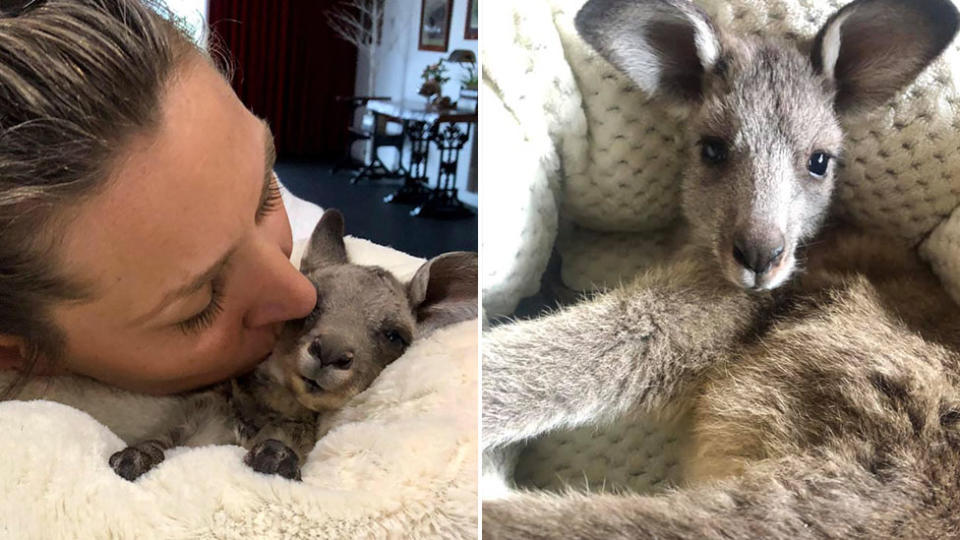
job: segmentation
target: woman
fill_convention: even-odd
[[[167,17],[136,0],[53,0],[28,2],[0,17],[0,367],[20,371],[22,381],[33,374],[70,373],[85,375],[122,388],[155,394],[178,392],[210,384],[247,371],[269,354],[282,321],[306,316],[317,302],[314,287],[288,261],[292,247],[290,226],[272,170],[274,156],[270,129],[243,106],[210,59]]]

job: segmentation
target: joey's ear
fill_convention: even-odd
[[[476,318],[478,313],[477,299],[478,277],[478,258],[475,252],[449,252],[433,258],[421,266],[407,286],[408,299],[417,316],[417,330],[420,335],[425,335],[438,328],[458,322]]]
[[[344,231],[344,218],[340,211],[333,209],[327,209],[314,229],[305,252],[301,260],[300,269],[302,273],[307,274],[324,266],[343,264],[348,263],[343,239]]]
[[[712,22],[706,14],[687,0],[589,0],[575,17],[575,26],[584,40],[646,92],[697,100],[702,96],[703,74],[714,67],[721,54],[720,40]]]
[[[880,105],[910,83],[953,40],[958,28],[958,11],[950,0],[857,0],[840,9],[828,20],[815,37],[811,51],[811,60],[816,71],[833,80],[837,91],[835,104],[838,111],[843,112]]]

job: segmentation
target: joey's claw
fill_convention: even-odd
[[[112,469],[120,476],[129,481],[133,481],[146,472],[150,470],[162,461],[164,457],[162,452],[149,452],[137,447],[128,447],[115,453],[109,458],[109,463]]]
[[[259,443],[249,450],[244,459],[244,463],[257,472],[268,474],[276,474],[292,480],[301,481],[301,476],[299,466],[299,459],[296,453],[283,443],[275,439],[268,439]]]

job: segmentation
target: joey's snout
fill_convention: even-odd
[[[337,369],[349,369],[352,364],[355,354],[353,347],[340,340],[331,337],[325,338],[321,337],[314,340],[308,347],[308,351],[312,359],[322,368],[331,367]]]
[[[777,226],[756,224],[754,226],[738,228],[727,245],[725,270],[728,278],[735,284],[746,289],[759,290],[767,290],[777,287],[789,277],[793,266],[793,243],[788,241],[785,234]]]
[[[384,268],[351,264],[347,258],[342,213],[329,209],[316,225],[299,268],[316,287],[316,303],[312,312],[303,319],[288,321],[269,365],[268,376],[287,387],[302,406],[314,411],[322,412],[340,409],[355,396],[366,390],[386,367],[404,353],[414,339],[440,327],[476,316],[477,264],[475,253],[457,252],[441,254],[422,265],[408,282],[402,282]]]
[[[318,409],[329,409],[338,407],[341,401],[351,397],[349,390],[358,375],[356,367],[362,355],[348,336],[338,332],[331,332],[315,336],[309,343],[305,343],[298,357],[296,372],[298,383],[305,392],[316,398],[322,396],[324,402],[316,404]]]
[[[784,235],[780,232],[773,229],[760,232],[739,232],[734,236],[733,249],[734,260],[744,268],[758,275],[763,275],[775,267],[784,256]]]

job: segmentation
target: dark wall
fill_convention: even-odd
[[[275,136],[278,154],[285,157],[315,157],[328,158],[342,154],[348,112],[334,102],[337,95],[350,96],[354,91],[357,51],[352,45],[335,37],[326,24],[323,12],[335,4],[337,0],[209,0],[209,20],[213,31],[231,55],[235,68],[233,86],[239,97],[253,112],[269,121]]]

